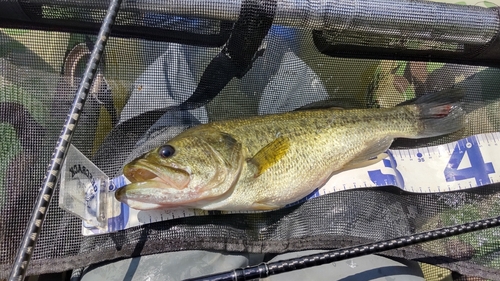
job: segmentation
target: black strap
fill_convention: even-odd
[[[209,102],[235,77],[242,78],[251,67],[254,60],[259,56],[261,56],[264,50],[259,50],[263,40],[271,27],[276,9],[276,0],[244,0],[242,6],[240,16],[234,25],[231,35],[221,52],[212,60],[205,70],[194,94],[179,106],[184,109],[191,109],[201,107]]]

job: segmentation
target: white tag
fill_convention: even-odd
[[[59,207],[69,212],[82,219],[84,227],[106,232],[116,230],[109,227],[108,218],[115,216],[120,204],[114,197],[113,190],[114,185],[110,185],[109,178],[77,149],[74,146],[70,145],[61,173],[61,180],[59,198]]]

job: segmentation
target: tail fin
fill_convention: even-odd
[[[418,118],[420,122],[420,129],[416,138],[421,138],[432,137],[451,133],[463,128],[466,122],[465,112],[461,106],[460,100],[465,96],[465,92],[461,89],[449,89],[438,92],[425,95],[411,102],[418,107]]]

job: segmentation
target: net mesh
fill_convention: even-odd
[[[446,63],[336,58],[318,50],[318,36],[323,36],[323,43],[333,46],[339,42],[363,47],[387,47],[392,41],[386,36],[359,41],[363,34],[373,34],[375,28],[358,31],[356,38],[329,31],[318,34],[311,31],[315,24],[311,20],[300,29],[275,23],[269,30],[251,67],[241,79],[232,78],[217,96],[202,108],[174,113],[168,116],[142,114],[182,103],[193,94],[206,68],[228,39],[234,14],[211,2],[189,6],[192,16],[174,16],[158,9],[163,5],[158,1],[147,6],[125,2],[117,20],[117,32],[131,39],[111,36],[72,143],[109,176],[120,175],[123,164],[191,125],[218,120],[289,111],[306,104],[325,99],[340,99],[358,107],[389,107],[426,93],[455,86],[466,88],[465,106],[469,121],[465,129],[449,135],[422,140],[397,140],[392,148],[411,148],[447,143],[470,135],[499,131],[500,123],[498,89],[500,71],[494,68]],[[215,212],[208,216],[183,218],[141,226],[111,234],[86,237],[81,236],[81,221],[58,207],[58,188],[55,193],[29,268],[30,275],[78,268],[105,260],[164,252],[194,249],[219,250],[235,252],[275,253],[310,249],[329,249],[386,239],[500,215],[500,189],[496,184],[476,189],[439,194],[411,194],[392,187],[352,190],[321,196],[300,205],[266,213],[221,215]],[[7,277],[56,142],[95,38],[93,34],[104,16],[106,1],[19,1],[20,7],[31,20],[64,31],[40,31],[14,28],[7,22],[0,32],[0,280]],[[444,239],[386,253],[444,267],[462,274],[500,280],[500,245],[498,228]],[[498,30],[488,30],[483,21],[480,39],[461,35],[445,47],[434,37],[424,42],[427,50],[436,41],[440,47],[438,51],[457,51],[465,43],[459,41],[477,42],[474,53],[486,46]],[[80,32],[64,32],[68,26],[78,26]],[[414,33],[405,44],[419,43]],[[200,17],[204,10],[217,17],[208,18]],[[277,17],[287,14],[278,6]],[[117,130],[117,125],[126,123],[125,129]]]

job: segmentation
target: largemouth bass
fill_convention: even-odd
[[[450,133],[461,129],[465,122],[465,114],[458,101],[464,96],[461,90],[453,89],[423,96],[415,101],[391,108],[369,109],[312,109],[240,119],[214,122],[193,127],[181,133],[164,144],[125,165],[123,173],[132,183],[116,191],[115,198],[135,209],[186,208],[195,208],[207,210],[273,210],[298,200],[324,184],[334,173],[360,166],[386,151],[395,138],[426,138]]]

